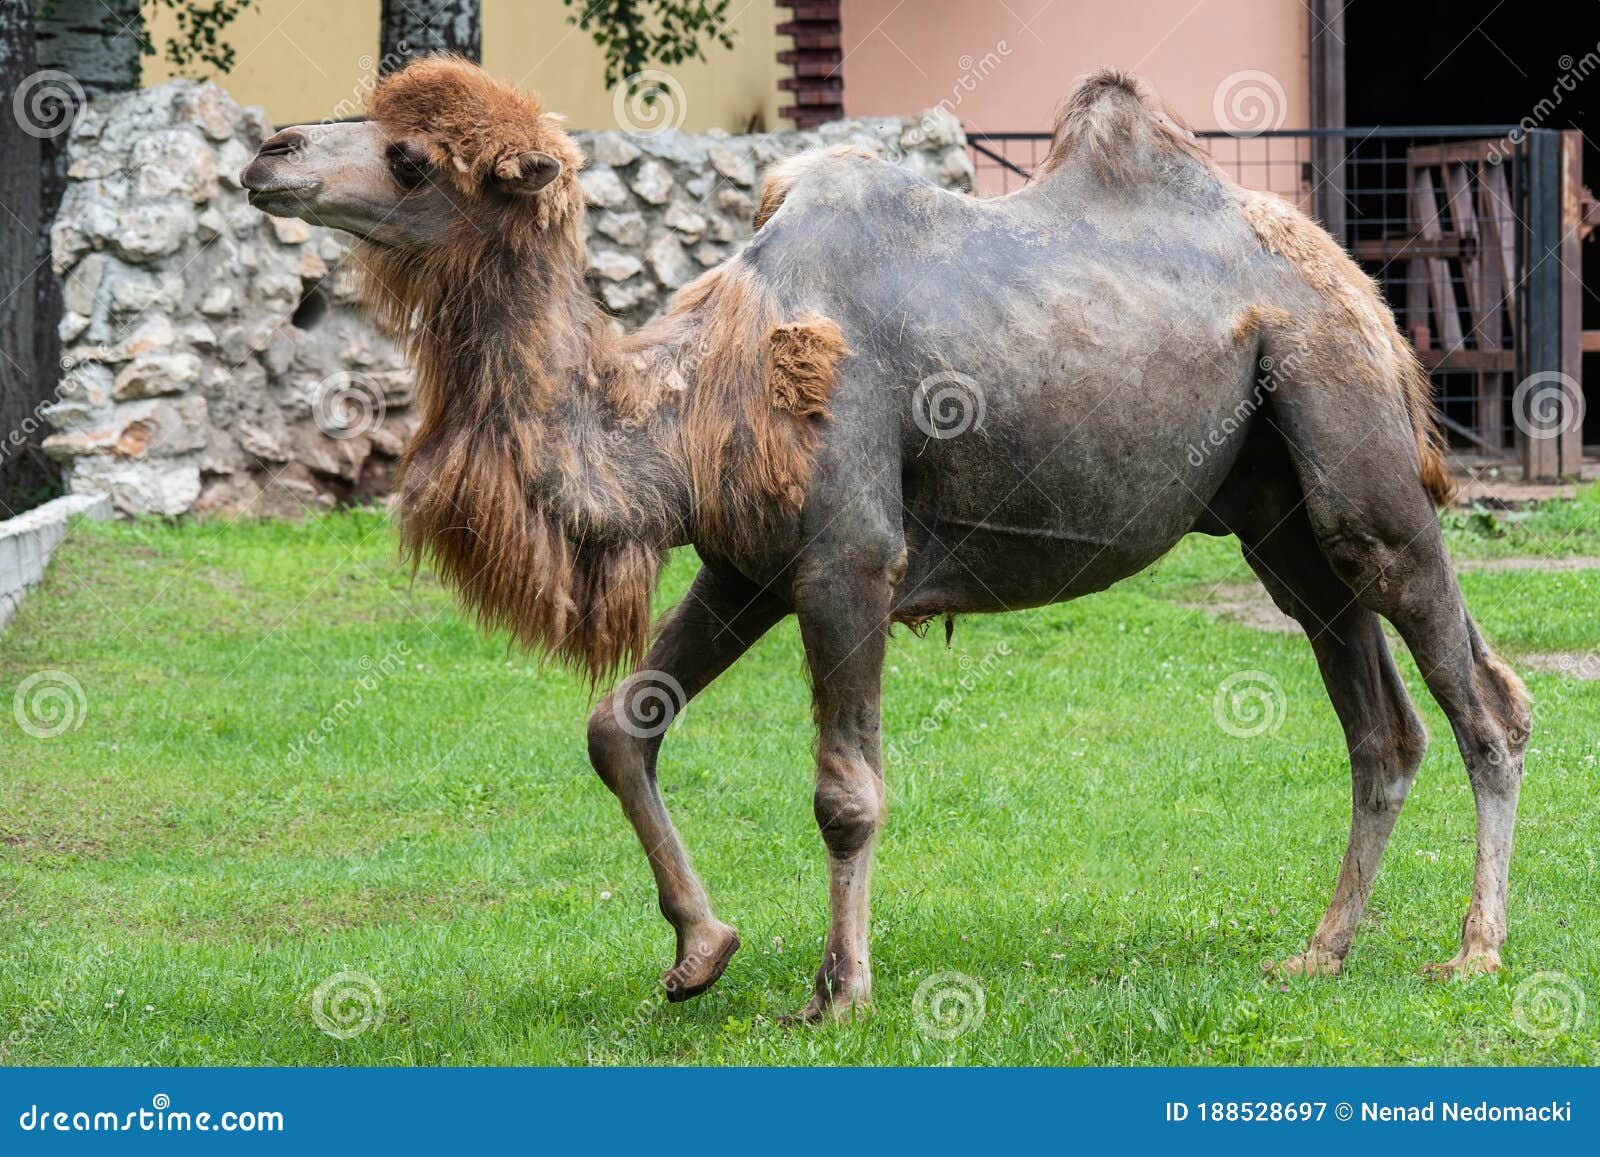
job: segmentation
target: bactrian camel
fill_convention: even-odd
[[[1139,79],[1111,70],[1087,78],[1062,105],[1047,158],[1025,189],[989,200],[959,195],[850,148],[801,154],[768,174],[749,245],[678,292],[664,317],[624,336],[586,291],[579,148],[535,98],[454,59],[417,61],[376,88],[365,120],[289,127],[266,141],[241,178],[259,208],[352,232],[371,310],[406,341],[417,370],[421,424],[407,451],[396,511],[404,548],[439,574],[483,624],[573,663],[595,683],[636,667],[592,712],[588,752],[646,849],[677,950],[663,981],[672,999],[692,998],[720,978],[740,940],[715,914],[657,790],[661,725],[790,612],[799,618],[818,732],[814,808],[831,869],[829,930],[805,1020],[869,1000],[869,871],[885,805],[878,696],[891,623],[1040,606],[1093,593],[1152,564],[1188,533],[1233,534],[1274,601],[1303,625],[1348,741],[1354,800],[1349,842],[1330,905],[1305,950],[1276,966],[1287,974],[1341,971],[1387,842],[1424,753],[1426,734],[1388,651],[1379,616],[1398,629],[1453,729],[1477,799],[1476,867],[1460,950],[1439,972],[1496,969],[1506,929],[1507,873],[1531,710],[1520,680],[1492,654],[1465,609],[1435,517],[1449,490],[1424,375],[1375,287],[1326,232],[1282,198],[1241,189],[1214,165]],[[648,602],[664,551],[693,545],[704,566],[651,642]]]

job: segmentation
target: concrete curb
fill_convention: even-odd
[[[65,535],[69,518],[81,515],[98,521],[110,518],[113,510],[106,495],[75,494],[61,497],[16,517],[0,523],[0,630],[4,629],[13,617],[27,590],[41,581],[50,556]]]

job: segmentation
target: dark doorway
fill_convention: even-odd
[[[1352,0],[1344,11],[1346,120],[1349,125],[1509,124],[1584,131],[1584,183],[1593,188],[1600,180],[1600,5],[1585,3],[1543,5],[1503,0]],[[1583,244],[1583,325],[1586,330],[1600,329],[1600,239]],[[1584,443],[1600,443],[1600,354],[1584,356],[1583,376],[1587,401]]]

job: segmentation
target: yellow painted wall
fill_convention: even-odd
[[[277,124],[354,112],[375,80],[380,0],[258,0],[227,31],[237,57],[230,74],[212,77],[244,105],[262,105]],[[483,64],[491,73],[541,93],[550,109],[567,114],[570,128],[602,129],[618,127],[611,93],[605,85],[602,52],[589,35],[568,23],[569,8],[559,0],[483,0]],[[774,32],[781,15],[772,0],[751,0],[734,5],[735,48],[708,47],[706,62],[688,62],[670,70],[683,92],[681,128],[690,131],[783,127],[776,118],[781,97],[776,80],[788,70],[776,63],[777,52],[789,43]],[[158,57],[145,58],[143,83],[150,86],[172,78],[172,69]],[[156,10],[150,31],[159,46],[173,32],[173,16],[164,6]]]

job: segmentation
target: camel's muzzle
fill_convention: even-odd
[[[298,199],[317,188],[320,183],[317,178],[304,171],[295,171],[308,143],[306,136],[294,129],[286,129],[277,133],[262,144],[255,157],[240,173],[240,183],[247,191],[250,204],[265,209],[272,205]]]

